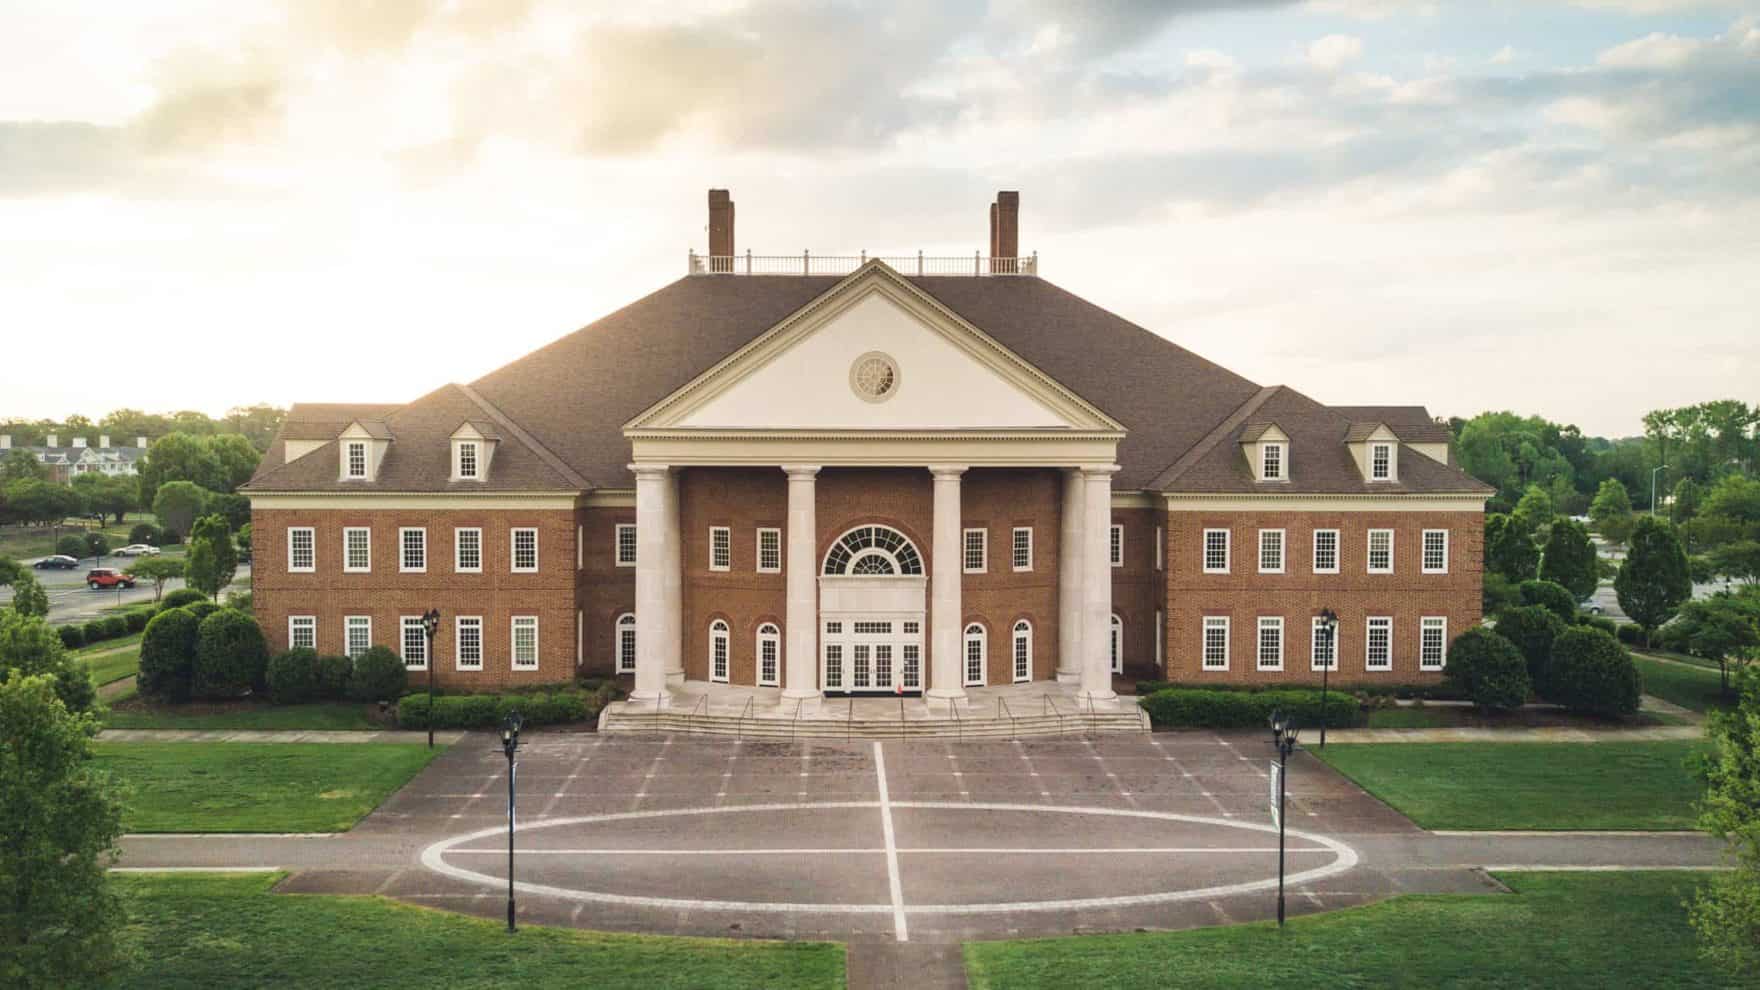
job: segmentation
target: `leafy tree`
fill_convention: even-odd
[[[1562,518],[1551,526],[1542,557],[1540,577],[1564,586],[1581,602],[1594,593],[1599,581],[1596,551],[1587,531],[1580,523]]]
[[[217,465],[218,477],[222,484],[217,490],[229,493],[249,480],[261,458],[261,454],[246,437],[235,434],[221,434],[207,439],[206,444]]]
[[[208,496],[203,512],[223,516],[234,531],[250,523],[251,508],[249,499],[242,495],[221,493],[213,493]]]
[[[33,575],[22,570],[12,582],[14,593],[12,605],[13,610],[20,615],[46,617],[50,608],[46,591]]]
[[[237,569],[237,554],[233,541],[231,529],[224,518],[218,515],[207,515],[196,521],[185,566],[185,578],[189,586],[213,598],[232,581]]]
[[[1629,538],[1634,521],[1629,495],[1622,483],[1615,479],[1610,478],[1603,481],[1590,508],[1589,514],[1598,532],[1607,539],[1618,544],[1623,544]]]
[[[1725,544],[1712,550],[1708,556],[1708,563],[1713,573],[1750,583],[1760,580],[1760,541],[1744,539]]]
[[[1653,631],[1674,615],[1677,608],[1690,597],[1692,589],[1685,552],[1669,524],[1650,517],[1642,517],[1635,527],[1627,555],[1615,580],[1615,590],[1622,610],[1649,633]]]
[[[88,473],[76,476],[72,482],[72,487],[82,495],[86,509],[101,518],[114,517],[116,524],[121,525],[127,512],[134,511],[139,508],[139,491],[137,483],[133,479],[99,474]]]
[[[1686,652],[1719,664],[1723,692],[1729,694],[1732,673],[1737,674],[1760,655],[1760,594],[1754,589],[1744,589],[1740,594],[1718,593],[1706,599],[1686,602],[1669,628],[1672,643],[1676,643]]]
[[[226,477],[219,459],[203,438],[185,433],[173,433],[154,441],[139,469],[141,503],[156,506],[159,488],[171,482],[182,481],[213,491],[227,490]],[[187,526],[181,530],[187,532]]]
[[[24,570],[14,561],[5,557],[0,557],[0,586],[6,586],[12,584]]]
[[[172,607],[164,610],[150,620],[144,632],[140,652],[140,670],[137,680],[140,693],[147,697],[176,702],[188,701],[191,690],[200,620],[185,608]]]
[[[1511,522],[1522,531],[1542,541],[1546,535],[1546,529],[1557,515],[1552,496],[1543,488],[1537,485],[1530,485],[1520,498],[1511,514]]]
[[[1477,707],[1488,710],[1508,711],[1520,707],[1526,700],[1530,687],[1526,664],[1519,650],[1505,638],[1485,627],[1476,627],[1461,634],[1449,646],[1444,674],[1448,682],[1469,695]]]
[[[5,497],[11,514],[23,521],[44,524],[58,523],[69,516],[79,515],[83,510],[83,501],[77,492],[69,487],[42,480],[29,478],[14,481],[7,485]]]
[[[111,548],[108,538],[104,533],[94,531],[86,534],[84,540],[86,554],[95,557],[99,557],[109,553]]]
[[[1504,611],[1497,619],[1495,632],[1516,646],[1524,658],[1532,685],[1540,694],[1545,694],[1551,653],[1554,640],[1568,628],[1565,622],[1544,606],[1530,605]]]
[[[55,543],[55,552],[60,555],[78,558],[87,555],[88,543],[84,536],[77,533],[69,533],[60,537]]]
[[[0,462],[0,482],[8,483],[19,480],[45,480],[48,475],[47,469],[31,451],[14,447]]]
[[[249,556],[252,551],[252,524],[247,522],[238,529],[236,536],[236,543],[243,556]]]
[[[1523,581],[1518,587],[1522,605],[1545,607],[1567,625],[1574,621],[1578,613],[1578,600],[1569,590],[1555,582],[1542,580]]]
[[[1486,517],[1485,530],[1485,568],[1487,572],[1501,575],[1510,582],[1517,583],[1535,578],[1539,564],[1539,551],[1527,531],[1514,523],[1509,515],[1493,514]]]
[[[1736,974],[1751,974],[1760,968],[1760,670],[1748,670],[1739,680],[1740,701],[1736,709],[1709,713],[1706,730],[1714,746],[1702,769],[1708,787],[1700,808],[1700,827],[1728,843],[1736,858],[1736,869],[1714,875],[1689,908],[1690,918],[1699,939],[1702,954]]]
[[[215,699],[233,698],[263,683],[268,659],[267,643],[258,625],[251,616],[235,609],[223,608],[204,618],[199,625],[192,691],[196,697]]]
[[[1548,698],[1572,711],[1608,716],[1627,716],[1637,713],[1641,699],[1641,679],[1629,654],[1614,636],[1600,629],[1578,626],[1565,631],[1554,641],[1547,679]]]
[[[1531,486],[1545,487],[1561,479],[1568,490],[1576,472],[1565,452],[1568,447],[1582,454],[1581,436],[1574,427],[1561,427],[1538,417],[1524,417],[1505,411],[1483,413],[1461,425],[1456,446],[1456,453],[1462,468],[1475,477],[1496,487],[1505,503],[1512,503]]]
[[[202,513],[206,502],[207,493],[195,483],[184,481],[171,481],[160,486],[152,502],[153,511],[164,527],[182,534],[190,533],[195,519]]]
[[[228,410],[224,420],[229,429],[247,438],[258,451],[266,451],[286,418],[286,410],[270,405],[258,404]]]
[[[183,577],[185,572],[185,561],[174,557],[160,556],[147,556],[139,559],[129,568],[129,573],[137,579],[152,582],[154,590],[154,602],[161,600],[166,583],[172,578]]]
[[[0,610],[0,680],[12,673],[21,676],[48,676],[54,680],[56,693],[68,710],[78,712],[90,711],[96,703],[96,691],[85,668],[68,655],[56,630],[41,617],[24,615],[14,610]]]
[[[1705,495],[1704,487],[1692,478],[1683,478],[1674,486],[1671,513],[1672,520],[1678,525],[1682,524],[1693,518],[1698,512]]]
[[[11,674],[0,682],[0,779],[0,875],[7,895],[0,911],[0,985],[23,988],[89,985],[109,971],[118,959],[114,934],[124,921],[120,904],[105,872],[117,855],[116,842],[122,830],[121,806],[108,779],[93,768],[89,743],[98,726],[89,714],[70,712],[57,696],[52,677]]]

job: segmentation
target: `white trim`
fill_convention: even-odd
[[[755,638],[755,676],[757,685],[763,687],[779,687],[783,660],[780,629],[774,622],[764,622],[759,625]],[[766,645],[773,647],[775,659],[771,677],[764,677],[764,654]]]
[[[342,534],[343,542],[343,573],[370,573],[372,569],[371,527],[364,527],[348,526],[343,528]],[[349,541],[350,535],[355,533],[365,534],[365,548],[366,561],[365,565],[357,567],[351,565],[351,549]]]
[[[1108,550],[1110,567],[1123,567],[1125,555],[1124,542],[1124,524],[1111,524],[1108,533]]]
[[[1393,646],[1393,620],[1391,616],[1368,616],[1365,623],[1365,672],[1386,672],[1392,670]],[[1377,628],[1378,624],[1386,629],[1386,662],[1380,666],[1372,665],[1373,638],[1372,631]]]
[[[1202,617],[1200,643],[1200,670],[1206,672],[1225,672],[1229,669],[1230,663],[1232,632],[1231,616],[1215,616],[1207,615]],[[1222,634],[1221,642],[1222,646],[1220,665],[1212,665],[1210,661],[1209,644],[1211,630],[1220,630]]]
[[[709,526],[709,556],[708,569],[713,572],[727,572],[731,570],[732,551],[731,544],[731,528],[727,526]],[[718,565],[716,561],[718,548],[724,552],[725,560]],[[722,547],[717,547],[717,541],[718,537],[722,542]]]
[[[479,439],[454,439],[452,443],[453,453],[453,462],[452,481],[484,481],[484,459],[483,442]],[[467,447],[472,451],[472,473],[466,474],[463,469],[464,452]]]
[[[485,668],[486,640],[483,619],[481,615],[469,616],[460,615],[455,617],[455,632],[454,641],[455,669],[461,671],[479,671]],[[477,650],[478,655],[475,665],[466,665],[463,654],[464,641],[463,632],[468,622],[476,630]]]
[[[1259,481],[1285,481],[1289,478],[1287,459],[1287,445],[1280,441],[1260,442],[1260,464]],[[1274,476],[1267,471],[1272,451],[1276,451],[1278,470]]]
[[[286,560],[288,573],[315,573],[317,560],[315,530],[315,526],[289,526],[286,532],[287,553]],[[308,566],[300,567],[294,565],[295,554],[294,541],[295,534],[302,532],[307,534],[311,562]]]
[[[1448,646],[1448,637],[1447,633],[1448,621],[1447,616],[1424,616],[1420,618],[1419,629],[1420,633],[1418,655],[1420,671],[1441,671],[1446,665],[1446,658]],[[1425,662],[1425,633],[1434,628],[1441,631],[1441,640],[1437,660],[1433,665]]]
[[[402,615],[399,624],[399,655],[403,662],[406,670],[426,670],[429,662],[428,654],[428,643],[421,615]],[[409,643],[408,636],[411,628],[415,629],[421,644],[423,658],[421,664],[413,665],[408,660]]]
[[[539,532],[537,527],[510,527],[510,573],[536,573],[539,569],[540,564],[539,551]],[[518,563],[518,552],[517,548],[518,534],[523,532],[530,532],[532,536],[532,565],[528,567],[521,567]]]
[[[295,641],[295,629],[303,623],[309,630],[311,634],[311,643],[306,648],[316,651],[317,647],[317,618],[313,615],[288,615],[288,649],[301,648]]]
[[[454,567],[455,573],[483,573],[483,531],[481,527],[454,527]],[[474,533],[476,537],[476,551],[477,563],[475,567],[466,567],[462,565],[461,548],[461,535],[465,533]]]
[[[731,665],[731,627],[725,620],[715,619],[710,623],[709,636],[708,680],[715,683],[728,683],[730,679]],[[722,668],[718,676],[716,668],[718,646]]]
[[[784,550],[781,527],[757,527],[755,535],[756,547],[755,563],[757,573],[783,573]],[[767,535],[775,537],[775,565],[771,566],[764,566],[765,546],[765,539]]]
[[[513,615],[510,620],[510,650],[509,659],[510,671],[534,671],[539,669],[540,663],[539,628],[539,618],[534,615]],[[518,635],[522,624],[528,621],[532,632],[532,658],[530,664],[522,664],[519,659]]]
[[[982,687],[987,683],[988,658],[987,643],[987,629],[981,622],[968,623],[962,628],[961,643],[962,649],[960,658],[962,684],[966,687]],[[974,643],[978,648],[978,664],[979,676],[974,679],[971,670],[972,658],[971,654]]]
[[[1395,531],[1390,528],[1373,528],[1368,530],[1365,539],[1365,560],[1366,574],[1393,574],[1395,570]],[[1386,533],[1387,543],[1387,564],[1385,568],[1378,568],[1373,565],[1375,535]]]
[[[1320,660],[1319,649],[1325,624],[1319,616],[1312,616],[1310,627],[1310,668],[1313,672],[1328,669],[1334,671],[1338,670],[1338,639],[1337,628],[1333,629],[1326,641],[1329,648],[1330,658],[1326,661]]]
[[[1397,445],[1392,441],[1377,440],[1369,443],[1367,449],[1367,458],[1369,481],[1379,483],[1394,482],[1398,480],[1397,459]],[[1387,453],[1386,469],[1386,475],[1376,475],[1375,464],[1377,453],[1384,449]]]
[[[613,626],[614,633],[613,646],[614,674],[633,674],[637,660],[636,653],[639,642],[634,640],[637,627],[634,612],[623,612],[614,619]],[[624,634],[626,630],[632,639],[626,667],[624,649]]]
[[[1011,651],[1010,655],[1012,683],[1025,683],[1032,679],[1033,652],[1032,647],[1033,634],[1031,621],[1022,617],[1013,624],[1010,639]],[[1024,639],[1024,672],[1022,668],[1022,649]]]
[[[1285,641],[1284,617],[1280,616],[1258,616],[1256,626],[1255,655],[1255,670],[1262,672],[1280,672],[1284,670]],[[1276,629],[1276,654],[1274,662],[1267,662],[1265,655],[1265,634],[1268,629]]]
[[[372,647],[372,623],[371,616],[365,615],[349,615],[344,617],[343,629],[344,633],[344,654],[352,660],[357,659],[359,655],[353,652],[351,641],[351,633],[357,626],[365,630],[366,643],[361,652],[363,653]]]
[[[1222,494],[1165,493],[1161,496],[1169,512],[1214,512],[1259,510],[1301,512],[1461,512],[1484,513],[1486,499],[1492,494],[1488,491],[1421,494],[1397,492],[1345,493],[1335,494],[1270,492]]]
[[[1206,574],[1226,574],[1230,572],[1232,549],[1232,530],[1224,528],[1206,528],[1203,532],[1203,539],[1201,547],[1201,571]],[[1210,538],[1212,534],[1222,534],[1223,567],[1213,568],[1210,563]]]
[[[247,487],[240,492],[250,497],[253,508],[292,510],[297,509],[358,509],[377,510],[400,509],[426,510],[447,509],[572,509],[594,503],[589,495],[572,491],[492,492],[465,494],[453,492],[376,491],[319,492],[259,491]]]
[[[1034,536],[1033,527],[1029,526],[1011,528],[1010,561],[1012,572],[1031,572],[1034,568]],[[1025,535],[1025,565],[1021,564],[1019,560],[1019,547],[1021,535]]]
[[[1428,574],[1445,574],[1449,573],[1450,555],[1450,531],[1446,529],[1426,529],[1422,531],[1420,546],[1420,559],[1421,573]],[[1431,535],[1441,535],[1441,548],[1442,565],[1438,568],[1431,568],[1428,563],[1428,545]]]
[[[428,552],[425,527],[400,527],[398,531],[398,573],[426,573],[427,569]],[[421,565],[414,567],[407,565],[408,546],[407,539],[410,533],[420,534],[420,543]]]
[[[1287,568],[1287,530],[1280,528],[1258,530],[1258,574],[1284,574]],[[1266,567],[1266,538],[1272,534],[1276,534],[1277,552],[1277,565],[1274,569]]]
[[[342,480],[369,480],[372,472],[372,457],[366,441],[349,439],[342,442]],[[361,469],[357,474],[354,469],[354,455],[358,449],[360,455]]]
[[[1319,528],[1312,531],[1311,538],[1311,571],[1316,574],[1340,574],[1340,564],[1342,540],[1341,530],[1335,528]],[[1327,568],[1319,565],[1319,542],[1320,534],[1332,534],[1332,547],[1331,551],[1332,565]]]
[[[619,523],[614,525],[614,544],[613,549],[614,565],[618,567],[636,567],[636,556],[637,539],[636,526],[632,523]],[[627,530],[630,534],[630,556],[626,561],[623,557],[623,533]]]
[[[961,556],[962,574],[978,574],[987,573],[988,557],[988,531],[986,527],[970,527],[962,529],[961,542]],[[978,538],[976,550],[978,562],[975,567],[972,563],[972,555],[974,551],[972,540],[974,533]]]

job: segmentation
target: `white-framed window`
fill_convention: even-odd
[[[1030,622],[1022,618],[1013,625],[1012,648],[1012,680],[1016,683],[1025,682],[1031,680],[1032,644],[1032,630]]]
[[[987,528],[965,528],[962,534],[962,568],[964,573],[983,573],[987,571]]]
[[[1267,481],[1282,480],[1284,476],[1285,450],[1283,443],[1262,443],[1261,448],[1261,479]]]
[[[482,529],[475,527],[455,527],[455,571],[462,573],[482,573]]]
[[[345,628],[345,653],[351,660],[356,659],[372,646],[371,621],[370,616],[346,616],[344,620]]]
[[[986,633],[982,624],[974,623],[967,626],[964,631],[964,663],[963,668],[964,686],[982,686],[985,682],[987,651]]]
[[[1365,654],[1365,669],[1371,671],[1391,670],[1392,617],[1368,617],[1367,624]]]
[[[1225,574],[1230,571],[1230,531],[1226,529],[1204,529],[1203,573]]]
[[[455,447],[457,460],[456,465],[456,476],[461,479],[477,479],[479,475],[479,447],[475,441],[459,441]]]
[[[287,557],[288,571],[292,573],[309,573],[315,571],[315,531],[313,527],[289,527],[287,534],[288,552]]]
[[[1313,545],[1312,568],[1315,574],[1339,574],[1339,529],[1316,529],[1313,533]]]
[[[729,680],[730,656],[730,629],[725,621],[717,619],[711,623],[709,638],[710,653],[709,660],[709,677],[711,681],[724,683]]]
[[[1205,616],[1202,625],[1202,666],[1203,670],[1226,671],[1229,665],[1230,639],[1230,618],[1226,616]]]
[[[756,532],[757,558],[757,571],[761,573],[780,573],[782,569],[782,536],[780,528],[771,528],[759,527]]]
[[[711,526],[709,532],[709,570],[721,572],[729,571],[731,566],[731,531],[729,527],[721,526]]]
[[[289,616],[288,649],[302,648],[316,650],[317,646],[316,617],[308,615]]]
[[[1029,527],[1014,527],[1012,531],[1011,548],[1011,560],[1013,572],[1029,572],[1033,570],[1033,529]]]
[[[483,620],[481,616],[457,616],[455,620],[455,664],[458,670],[481,670],[483,665]]]
[[[1122,567],[1124,562],[1124,526],[1119,524],[1112,524],[1109,530],[1109,562],[1112,567]]]
[[[1448,572],[1449,564],[1449,531],[1445,529],[1425,529],[1422,534],[1422,552],[1421,569],[1424,574],[1444,574]]]
[[[758,668],[757,679],[759,686],[780,686],[780,635],[778,627],[771,623],[764,623],[758,628],[756,640]]]
[[[511,571],[523,573],[536,572],[538,568],[538,532],[536,528],[525,527],[511,529]]]
[[[515,670],[535,670],[539,666],[538,643],[539,620],[537,616],[513,616],[511,626],[511,668]]]
[[[1258,618],[1257,669],[1263,671],[1281,671],[1283,667],[1283,645],[1284,619],[1279,616],[1262,616]]]
[[[1420,618],[1420,636],[1419,665],[1421,670],[1434,671],[1444,669],[1447,644],[1447,617],[1430,616]]]
[[[1367,534],[1367,572],[1374,574],[1391,574],[1394,570],[1393,556],[1394,534],[1393,529],[1370,529]]]
[[[1370,480],[1391,480],[1393,476],[1393,444],[1383,442],[1372,444],[1370,448]]]
[[[1109,651],[1110,671],[1115,674],[1123,674],[1123,651],[1124,626],[1119,615],[1112,613],[1109,618]]]
[[[632,612],[619,615],[614,624],[615,632],[614,650],[616,659],[616,672],[620,674],[634,674],[636,662],[636,619]]]
[[[1285,529],[1261,529],[1259,533],[1259,573],[1282,573],[1284,569],[1284,551]]]
[[[363,479],[367,477],[367,467],[368,461],[366,443],[362,441],[348,441],[346,445],[346,477],[350,479]]]
[[[615,529],[615,541],[614,550],[616,567],[634,567],[637,561],[637,527],[633,524],[616,524]]]
[[[1311,618],[1311,670],[1337,670],[1337,640],[1336,629],[1330,629],[1322,618],[1316,616]]]
[[[425,670],[428,662],[427,640],[422,616],[401,616],[400,621],[400,632],[401,656],[407,669]]]
[[[425,528],[415,527],[405,527],[399,529],[400,557],[400,572],[411,573],[420,573],[426,571],[426,549]]]
[[[371,571],[371,529],[366,527],[345,527],[343,531],[344,551],[344,573],[362,573]]]

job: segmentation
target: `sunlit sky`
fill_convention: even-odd
[[[1183,2],[990,2],[576,4],[535,0],[318,0],[139,3],[0,0],[0,419],[303,401],[401,401],[479,375],[683,275],[687,249],[705,249],[705,189],[725,185],[738,203],[738,249],[763,253],[968,253],[987,244],[987,204],[1001,187],[1022,192],[1022,250],[1038,250],[1047,278],[1264,384],[1287,383],[1327,403],[1424,403],[1440,416],[1515,407],[1610,436],[1638,433],[1644,410],[1720,397],[1760,400],[1760,4],[1683,0]]]

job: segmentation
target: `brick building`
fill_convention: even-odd
[[[1449,431],[1419,407],[1325,406],[1285,386],[1258,386],[1048,282],[1018,249],[1018,196],[1004,192],[992,206],[989,258],[765,258],[735,251],[732,200],[710,191],[710,254],[691,256],[689,275],[469,385],[447,385],[406,405],[295,405],[252,482],[256,610],[273,644],[352,653],[383,642],[419,671],[430,661],[418,617],[432,606],[444,615],[432,656],[440,682],[461,687],[562,681],[579,672],[632,674],[634,698],[661,702],[684,679],[776,688],[781,699],[879,691],[957,700],[969,687],[1056,680],[1104,700],[1117,673],[1195,683],[1311,683],[1328,663],[1337,682],[1412,683],[1438,678],[1448,641],[1479,620],[1483,486],[1450,464]]]

